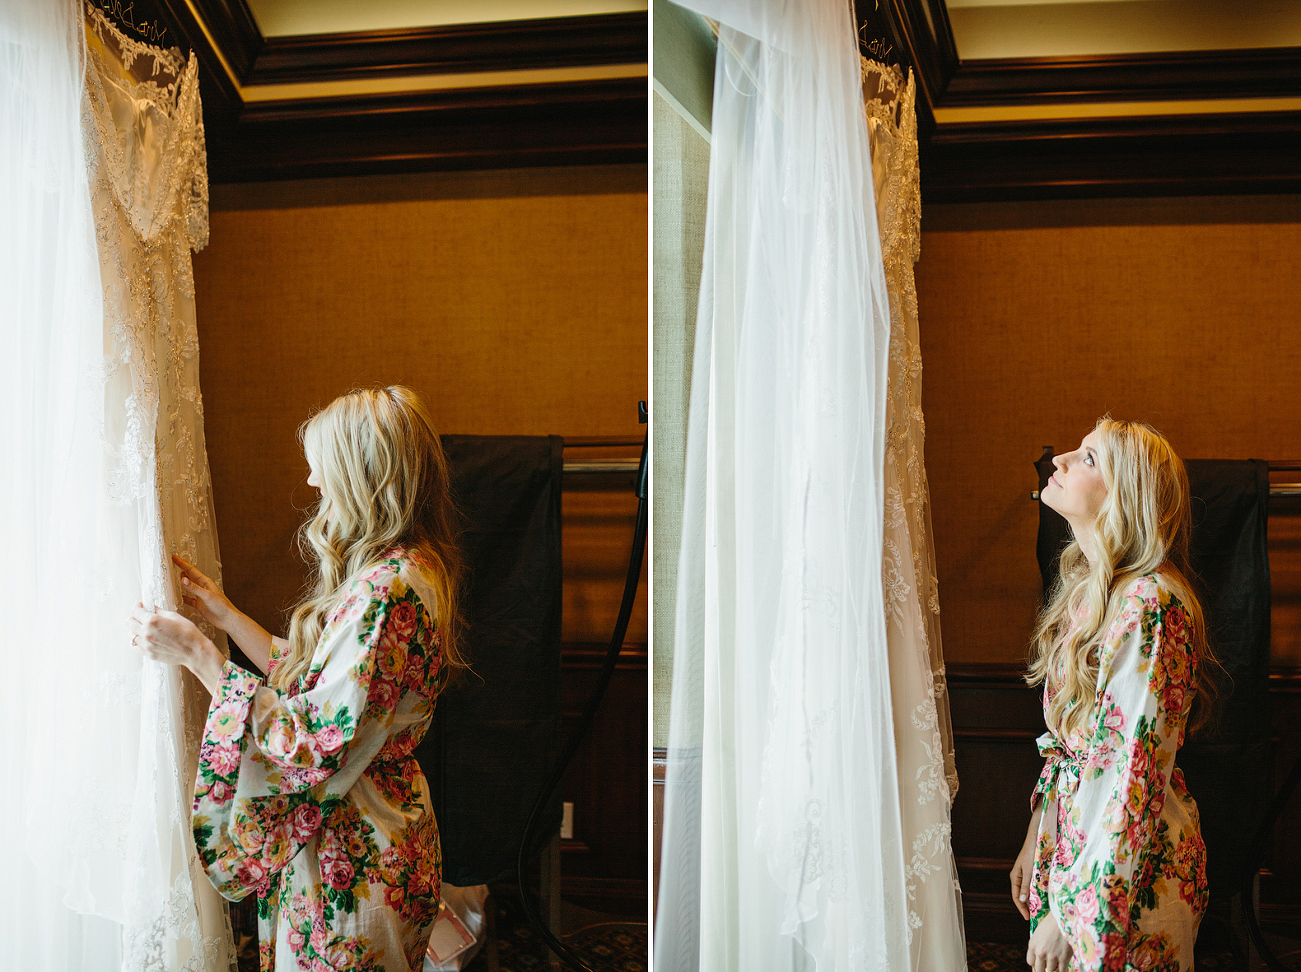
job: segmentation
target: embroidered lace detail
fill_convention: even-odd
[[[909,934],[923,926],[922,913],[938,926],[921,937],[943,934],[942,924],[953,909],[943,899],[957,886],[951,850],[949,812],[957,787],[939,624],[939,606],[924,455],[924,418],[921,407],[922,365],[918,334],[917,303],[913,266],[920,253],[920,195],[915,105],[916,88],[913,74],[863,58],[861,63],[877,216],[891,316],[885,450],[885,520],[883,578],[892,679],[897,705],[895,724],[905,840],[911,840],[912,856],[906,868]],[[898,703],[920,697],[921,701],[908,710]],[[945,880],[926,883],[935,874],[944,874]],[[926,895],[927,903],[918,907],[917,895]]]
[[[166,609],[180,608],[169,555],[177,553],[220,582],[221,573],[204,436],[191,254],[208,240],[208,184],[196,56],[143,43],[123,34],[100,9],[86,2],[87,55],[82,120],[103,291],[104,360],[99,378],[105,399],[103,441],[110,458],[107,486],[112,501],[135,508],[144,599]],[[157,796],[159,834],[142,834],[140,821],[111,818],[105,838],[158,843],[162,857],[141,854],[137,884],[146,889],[161,881],[158,901],[144,895],[123,930],[124,969],[235,970],[235,957],[227,912],[203,873],[195,851],[188,817],[201,731],[208,709],[207,693],[188,672],[147,664],[139,676],[106,687],[128,703],[154,714],[158,739],[139,783]],[[225,641],[205,622],[200,624],[219,646]]]

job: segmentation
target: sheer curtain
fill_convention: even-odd
[[[83,7],[67,0],[8,0],[0,10],[0,335],[0,583],[13,600],[0,634],[3,667],[0,827],[11,836],[10,875],[0,893],[0,967],[32,972],[234,969],[230,927],[220,900],[196,868],[188,821],[197,731],[208,702],[188,673],[145,661],[130,643],[127,616],[136,600],[174,610],[178,603],[166,556],[174,550],[219,574],[203,441],[188,248],[181,268],[167,245],[189,214],[154,178],[169,168],[148,141],[178,129],[187,111],[162,62],[142,66],[149,79],[108,94],[86,43]],[[162,217],[139,233],[122,214],[151,207]],[[116,131],[116,141],[107,140],[105,107]],[[115,187],[114,172],[131,176]]]
[[[690,0],[685,4],[720,22],[705,247],[690,409],[655,963],[656,971],[756,972],[897,970],[909,968],[908,899],[882,586],[883,466],[890,311],[876,221],[859,61],[850,6],[840,0]]]

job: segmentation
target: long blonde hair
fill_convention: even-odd
[[[317,471],[323,493],[313,515],[298,531],[298,545],[305,559],[315,567],[315,584],[292,612],[287,651],[269,678],[270,684],[285,691],[306,671],[329,612],[343,598],[354,579],[393,547],[401,545],[427,565],[438,604],[426,606],[435,616],[444,667],[454,674],[466,665],[460,652],[459,590],[464,566],[457,541],[458,516],[450,494],[448,469],[441,441],[418,394],[405,386],[396,385],[385,388],[356,390],[336,399],[301,425],[299,435],[310,463]]]
[[[1218,693],[1215,672],[1223,670],[1207,642],[1203,610],[1190,582],[1191,501],[1186,468],[1167,440],[1151,426],[1104,417],[1097,422],[1099,467],[1107,492],[1094,524],[1095,560],[1091,565],[1075,539],[1061,551],[1059,576],[1037,621],[1026,682],[1033,686],[1049,680],[1055,694],[1046,711],[1046,723],[1064,739],[1083,724],[1091,711],[1097,688],[1099,652],[1103,636],[1122,608],[1127,586],[1140,577],[1159,573],[1181,602],[1188,622],[1190,661],[1198,674],[1187,728],[1190,733],[1210,720]]]

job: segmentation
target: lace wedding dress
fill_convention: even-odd
[[[885,512],[883,582],[903,834],[907,856],[909,946],[913,971],[964,969],[966,958],[960,892],[951,845],[950,808],[958,787],[939,624],[939,607],[924,453],[924,421],[921,405],[921,359],[913,266],[920,252],[920,201],[914,79],[910,70],[906,83],[900,69],[863,58],[862,72],[876,206],[891,318],[885,452]]]
[[[179,554],[219,582],[220,569],[204,436],[191,252],[206,246],[208,234],[206,158],[195,57],[141,43],[121,33],[97,7],[85,5],[86,63],[82,126],[102,290],[102,370],[95,376],[102,389],[103,508],[99,547],[110,595],[98,598],[126,614],[135,598],[161,610],[182,610],[170,555]],[[209,703],[206,691],[187,670],[142,660],[125,635],[112,651],[88,660],[96,677],[80,704],[75,775],[52,794],[79,808],[77,825],[61,835],[71,897],[82,911],[111,919],[122,926],[120,968],[137,972],[214,972],[236,968],[226,906],[205,876],[190,834],[189,818],[201,733]],[[207,634],[224,648],[224,638],[208,627]]]

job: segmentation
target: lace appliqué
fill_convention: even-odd
[[[84,142],[99,255],[104,314],[104,360],[98,378],[104,393],[103,444],[108,458],[105,488],[113,502],[135,508],[145,599],[163,608],[181,608],[169,555],[176,552],[221,582],[204,433],[191,255],[208,241],[208,188],[197,57],[139,42],[120,31],[100,9],[86,2],[87,58],[82,110]],[[228,915],[200,868],[189,826],[189,797],[195,776],[199,734],[208,710],[207,693],[189,673],[149,664],[136,677],[109,688],[157,715],[158,753],[149,785],[167,801],[163,833],[153,839],[169,842],[172,872],[167,875],[161,910],[123,928],[124,968],[212,970],[227,961],[232,972],[235,965]],[[225,640],[204,623],[200,624],[219,646]]]
[[[905,841],[911,839],[912,856],[906,868],[909,937],[924,924],[919,911],[942,923],[948,910],[935,907],[950,882],[925,884],[934,874],[953,875],[949,812],[957,787],[939,625],[939,606],[924,455],[924,418],[921,407],[922,362],[918,335],[917,302],[913,266],[920,254],[920,197],[914,77],[865,58],[861,61],[877,216],[891,316],[885,450],[885,527],[883,577],[892,684],[896,682],[896,707],[906,699],[922,698],[910,709],[896,710],[896,734]],[[924,892],[931,907],[915,908],[917,895]]]

